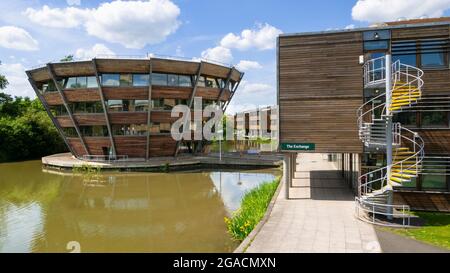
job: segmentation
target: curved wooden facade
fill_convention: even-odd
[[[181,151],[195,151],[199,143],[178,143],[170,136],[170,125],[179,118],[171,117],[171,108],[177,104],[184,104],[192,107],[194,97],[201,97],[205,105],[210,104],[218,104],[225,111],[243,76],[237,69],[202,61],[198,62],[156,58],[146,59],[96,59],[85,61],[50,63],[45,66],[27,71],[28,79],[69,149],[78,158],[89,156],[124,156],[130,158],[144,158],[176,155]]]

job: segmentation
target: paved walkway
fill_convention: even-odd
[[[374,228],[370,225],[357,220],[354,216],[354,198],[351,192],[345,185],[332,163],[327,162],[326,157],[321,154],[302,154],[297,160],[298,165],[296,175],[298,179],[305,179],[312,190],[310,199],[287,200],[285,184],[279,194],[269,218],[248,248],[246,252],[333,252],[381,252],[377,237]]]

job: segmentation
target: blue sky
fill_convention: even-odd
[[[201,0],[149,0],[133,1],[41,0],[2,0],[3,11],[0,20],[0,73],[5,74],[11,83],[7,90],[9,94],[34,97],[34,93],[26,80],[23,70],[34,66],[59,59],[68,54],[73,54],[79,58],[85,58],[100,54],[135,55],[144,55],[148,53],[193,58],[207,58],[235,65],[246,72],[244,80],[230,107],[230,112],[258,106],[274,104],[276,96],[275,38],[280,33],[286,33],[364,27],[371,23],[397,19],[401,17],[416,18],[425,15],[432,17],[450,15],[450,0],[341,0],[337,1],[255,0],[229,0],[223,1]]]

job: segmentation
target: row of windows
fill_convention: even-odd
[[[105,103],[109,112],[144,112],[148,111],[148,100],[107,100]],[[104,113],[103,108],[101,102],[75,102],[73,103],[69,103],[68,106],[71,112],[75,114],[92,113]],[[151,99],[152,110],[172,110],[173,107],[177,105],[187,105],[187,99]],[[64,105],[56,105],[54,106],[49,106],[50,110],[54,116],[64,116],[69,115]],[[209,105],[216,105],[216,101],[212,100],[202,100],[203,105],[203,109]]]
[[[149,74],[102,74],[100,77],[101,86],[116,87],[120,86],[123,87],[127,87],[131,86],[140,87],[149,85]],[[156,73],[152,73],[152,85],[165,86],[192,87],[192,83],[196,80],[196,76],[170,74]],[[82,76],[80,77],[70,77],[59,81],[58,83],[65,89],[94,88],[98,88],[97,80],[95,76]],[[225,83],[224,79],[201,76],[198,81],[198,87],[224,88]],[[42,86],[42,92],[55,92],[57,89],[53,81],[50,81]],[[233,84],[230,81],[228,88],[229,89],[233,88]]]
[[[403,112],[398,114],[394,116],[394,121],[399,122],[404,125],[416,128],[449,128],[450,124],[449,119],[450,112],[440,111],[429,111],[427,112]]]
[[[82,136],[91,137],[107,137],[109,136],[107,126],[101,125],[95,125],[93,126],[79,126],[79,129]],[[78,135],[75,128],[73,127],[64,127],[66,128],[62,128],[63,132],[66,137],[78,137]]]
[[[147,124],[114,124],[111,126],[112,134],[115,136],[145,136],[147,133]],[[94,125],[92,126],[79,126],[79,129],[82,136],[91,137],[109,137],[107,126],[101,125]],[[171,126],[170,123],[165,123],[154,122],[150,123],[149,132],[158,134],[159,133],[170,133]],[[78,137],[75,127],[66,127],[62,128],[63,132],[66,137]]]
[[[103,108],[101,102],[75,102],[73,103],[68,103],[69,110],[73,113],[75,114],[90,113],[103,113]],[[64,105],[57,105],[53,106],[49,106],[50,110],[54,116],[63,116],[68,115],[67,110]]]

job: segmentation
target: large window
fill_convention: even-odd
[[[148,100],[107,100],[106,103],[108,107],[108,111],[113,112],[134,112],[147,111],[148,109]]]
[[[149,84],[149,75],[147,74],[134,74],[133,77],[133,86],[148,86]]]
[[[73,127],[66,127],[62,128],[62,130],[65,136],[70,138],[71,137],[78,137],[78,135],[75,128]]]
[[[130,74],[120,74],[120,86],[131,86],[132,84],[132,75]]]
[[[49,106],[49,108],[53,116],[64,116],[68,115],[68,113],[64,105],[55,105],[53,106]]]
[[[422,127],[448,127],[449,124],[448,119],[448,112],[440,111],[436,111],[432,112],[422,112],[421,115],[421,123]]]
[[[102,74],[101,79],[102,85],[105,86],[120,86],[120,75],[118,74]]]
[[[120,125],[112,125],[112,131],[113,135],[122,136],[141,136],[146,135],[147,129],[146,130],[147,126],[146,124],[124,124]]]
[[[96,78],[95,76],[91,76],[87,77],[82,76],[80,77],[70,77],[65,80],[64,88],[67,89],[87,88],[96,88],[98,87]]]
[[[156,73],[152,73],[152,85],[154,85],[167,86],[168,76],[167,74]]]
[[[422,175],[422,188],[423,190],[432,189],[447,189],[446,176],[442,175]]]
[[[174,106],[179,105],[187,105],[187,100],[185,99],[152,99],[152,109],[155,110],[171,110]]]
[[[103,108],[101,102],[75,102],[69,104],[69,108],[71,109],[73,113],[77,114],[90,113],[103,113]]]
[[[180,75],[179,76],[179,86],[184,87],[190,87],[192,86],[191,77],[192,76]]]
[[[215,78],[213,78],[207,77],[206,80],[206,87],[215,88],[219,88],[219,87]]]
[[[417,127],[417,114],[414,112],[402,112],[395,115],[394,116],[394,122],[398,122],[405,126],[416,127]]]
[[[429,39],[420,41],[421,61],[421,66],[424,68],[444,68],[448,66],[447,53],[449,45],[449,39]]]
[[[80,126],[79,129],[81,133],[83,136],[94,137],[106,137],[110,134],[108,134],[107,126],[101,125],[95,125],[93,126]]]

